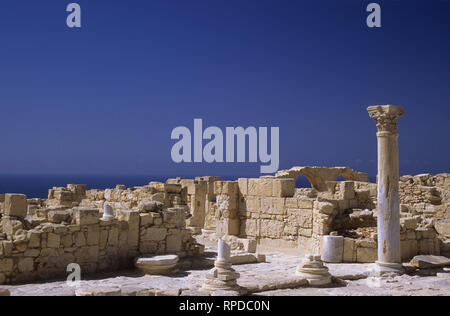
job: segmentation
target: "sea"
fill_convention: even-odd
[[[101,189],[114,188],[118,184],[130,187],[147,185],[151,181],[164,182],[168,179],[178,177],[176,176],[167,176],[155,175],[151,176],[145,175],[0,175],[0,194],[5,193],[19,193],[27,195],[27,198],[48,198],[48,190],[54,187],[64,187],[68,184],[86,184],[88,189]],[[250,175],[242,176],[219,175],[222,180],[232,181],[240,177],[259,177],[259,175]],[[297,187],[311,187],[306,178],[302,177],[297,181]],[[187,175],[182,177],[188,179],[192,179],[196,177]]]

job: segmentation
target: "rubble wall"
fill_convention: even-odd
[[[441,254],[450,257],[450,174],[444,173],[436,175],[424,174],[413,176],[404,176],[400,178],[400,183],[399,190],[401,203],[400,208],[402,215],[419,219],[426,228],[434,228],[435,233],[438,240]]]
[[[78,196],[60,192],[72,191],[73,187],[50,189],[48,201],[27,201],[24,195],[10,194],[2,195],[0,231],[0,284],[11,284],[41,279],[64,277],[68,275],[66,269],[68,264],[75,263],[81,266],[82,276],[104,271],[111,271],[132,267],[136,257],[158,254],[177,254],[181,256],[197,255],[202,252],[202,247],[196,243],[190,230],[186,228],[187,205],[183,204],[183,191],[181,186],[155,183],[148,186],[126,189],[120,185],[116,189],[87,191],[82,195]],[[115,215],[113,220],[103,220],[101,210],[105,203],[114,207]],[[28,214],[31,205],[33,214]]]

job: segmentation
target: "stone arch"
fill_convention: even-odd
[[[326,182],[331,181],[336,181],[340,175],[344,180],[349,181],[356,181],[369,182],[368,174],[363,173],[354,171],[353,169],[345,167],[336,167],[332,168],[324,167],[293,167],[292,169],[279,171],[276,175],[276,177],[281,178],[293,178],[296,182],[300,176],[303,175],[307,178],[313,188],[320,192],[327,191],[327,187]]]

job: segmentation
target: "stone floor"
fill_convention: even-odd
[[[363,264],[328,264],[331,273],[334,277],[335,283],[331,288],[311,288],[306,286],[307,281],[295,275],[296,267],[300,260],[298,256],[275,253],[267,253],[265,263],[259,263],[235,265],[234,269],[242,275],[237,282],[248,290],[248,295],[254,295],[271,296],[275,295],[286,296],[332,295],[349,296],[374,295],[441,295],[450,296],[450,274],[442,270],[424,271],[421,276],[417,275],[405,275],[400,277],[388,279],[374,279],[368,276],[369,265]],[[25,295],[40,296],[107,295],[153,296],[206,295],[200,288],[211,263],[210,261],[201,261],[190,265],[199,268],[184,271],[172,276],[149,276],[141,275],[134,271],[123,272],[112,275],[102,275],[95,279],[82,281],[78,286],[70,286],[64,281],[58,281],[34,284],[7,286],[2,286],[10,291],[12,296],[21,296]],[[202,263],[206,266],[202,269]]]

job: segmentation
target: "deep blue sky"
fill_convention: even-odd
[[[376,175],[376,128],[366,111],[367,105],[392,104],[405,106],[406,116],[400,120],[400,174],[450,172],[450,0],[421,1],[402,0],[376,1],[382,5],[382,29],[370,29],[365,25],[367,1],[355,0],[304,1],[278,0],[79,0],[82,10],[82,29],[70,29],[65,25],[67,0],[1,0],[0,8],[0,174],[181,174],[258,175],[260,164],[174,164],[170,157],[172,129],[183,124],[192,128],[194,118],[202,118],[206,126],[280,126],[280,169],[297,165],[345,165]]]

